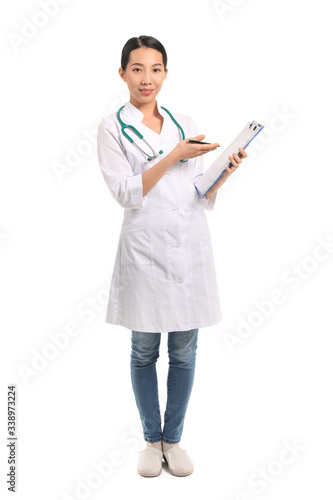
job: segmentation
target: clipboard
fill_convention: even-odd
[[[204,197],[205,195],[226,170],[226,166],[232,166],[228,156],[232,156],[235,152],[240,157],[240,153],[238,147],[245,149],[264,127],[265,126],[255,121],[249,121],[239,134],[204,173],[194,185],[197,191],[201,197]]]

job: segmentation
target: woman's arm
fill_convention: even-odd
[[[173,149],[166,157],[157,163],[146,171],[142,173],[143,197],[147,192],[151,190],[152,188],[161,178],[169,169],[174,164],[179,161],[177,152]]]
[[[178,143],[174,149],[163,159],[146,171],[142,173],[143,192],[143,196],[156,184],[172,165],[178,162],[183,158],[194,158],[200,155],[210,152],[218,147],[218,143],[206,144],[199,145],[188,143],[188,139],[184,139]],[[202,135],[198,135],[190,139],[201,140],[206,136]]]

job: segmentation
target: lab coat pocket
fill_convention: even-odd
[[[122,236],[121,261],[121,266],[126,266],[151,265],[150,239],[150,234],[148,225],[141,226],[137,224],[129,224],[124,226],[123,225]]]

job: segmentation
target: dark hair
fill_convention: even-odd
[[[133,37],[128,40],[124,46],[122,50],[121,61],[121,68],[125,71],[129,61],[130,52],[138,48],[142,47],[147,47],[152,48],[160,52],[161,52],[163,60],[164,70],[167,66],[167,55],[164,47],[161,42],[160,42],[155,38],[151,36],[140,36],[138,37]]]

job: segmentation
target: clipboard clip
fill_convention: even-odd
[[[253,129],[251,130],[256,130],[256,128],[260,127],[258,128],[264,127],[258,122],[254,121],[253,120],[249,126],[250,130],[251,129],[253,125]]]

